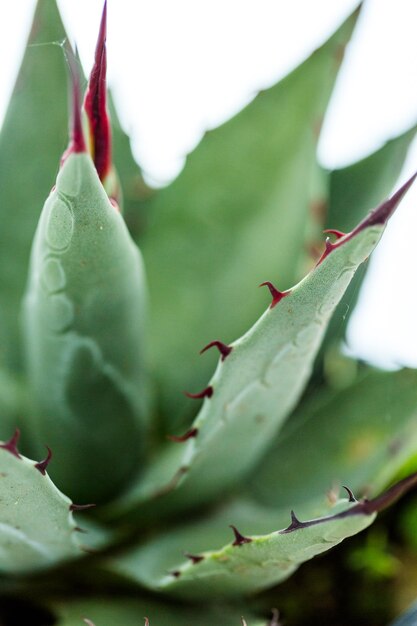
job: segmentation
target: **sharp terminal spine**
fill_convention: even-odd
[[[231,544],[234,546],[239,546],[239,547],[245,544],[250,543],[254,540],[241,534],[238,530],[235,525],[230,525],[230,527],[233,531],[235,538],[234,542]]]
[[[224,361],[229,354],[230,354],[233,349],[233,347],[229,346],[226,344],[218,340],[214,340],[205,346],[200,352],[200,354],[202,354],[209,349],[213,347],[216,347],[219,351],[221,355],[221,360]]]
[[[96,44],[94,65],[90,75],[88,86],[84,101],[84,108],[88,119],[90,139],[94,163],[98,174],[102,182],[111,169],[111,131],[106,99],[107,99],[106,73],[107,67],[106,43],[107,31],[107,0],[104,4],[98,39]]]
[[[16,428],[14,433],[12,437],[6,442],[2,444],[0,444],[0,448],[2,448],[6,450],[15,456],[16,458],[21,459],[21,456],[18,450],[18,443],[20,436],[20,429]]]
[[[177,570],[173,570],[175,571],[171,571],[170,573],[173,577],[178,578],[181,576],[181,571]]]
[[[188,392],[184,392],[187,397],[192,399],[196,399],[211,398],[213,394],[213,388],[212,386],[208,386],[200,392],[195,394]]]
[[[185,442],[191,438],[195,438],[198,434],[198,428],[191,428],[185,433],[181,436],[169,435],[167,435],[167,438],[171,441],[178,443],[182,443]]]
[[[259,285],[259,287],[266,286],[267,286],[270,292],[272,297],[272,301],[270,307],[271,309],[275,307],[283,298],[289,295],[290,295],[291,291],[289,290],[282,292],[276,289],[272,282],[268,281],[265,281]]]
[[[35,464],[34,467],[44,476],[46,475],[46,471],[52,457],[52,453],[51,449],[47,446],[46,445],[47,451],[47,455],[45,459]]]
[[[342,485],[343,489],[345,489],[348,495],[348,501],[351,502],[357,502],[357,500],[354,495],[352,490],[348,487],[344,485]]]

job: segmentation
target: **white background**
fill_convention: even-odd
[[[258,90],[274,83],[300,62],[327,37],[358,3],[352,0],[232,0],[109,0],[108,51],[109,79],[124,126],[132,134],[134,152],[151,181],[162,184],[176,175],[183,163],[184,155],[193,148],[206,128],[215,126],[229,117],[251,99]],[[319,155],[323,164],[329,167],[346,165],[376,149],[385,141],[417,122],[417,3],[412,0],[366,0],[354,39],[348,49],[320,142]],[[374,254],[359,306],[350,326],[349,345],[355,354],[383,365],[406,364],[417,366],[417,243],[417,183],[389,225],[383,240]],[[34,0],[17,0],[0,4],[0,121],[3,116],[22,54],[34,7]],[[59,5],[72,42],[76,41],[86,74],[91,68],[102,4],[101,0],[60,0]],[[417,170],[417,147],[415,143],[401,179]]]

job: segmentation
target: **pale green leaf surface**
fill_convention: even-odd
[[[298,401],[311,372],[312,364],[331,315],[360,263],[368,257],[380,238],[386,221],[412,182],[414,177],[388,201],[382,205],[349,234],[332,247],[330,254],[320,263],[274,307],[270,307],[252,328],[242,337],[231,345],[232,351],[224,360],[220,360],[209,387],[212,391],[211,397],[206,398],[202,408],[192,426],[195,436],[180,444],[171,444],[156,461],[142,483],[127,494],[119,505],[125,511],[137,507],[139,502],[167,494],[162,505],[176,510],[209,500],[237,483],[258,461]],[[230,454],[231,449],[240,450],[238,455]],[[160,481],[165,474],[165,482]]]
[[[0,447],[0,491],[1,507],[0,532],[0,569],[3,573],[12,574],[26,573],[54,565],[82,554],[76,538],[75,525],[70,509],[71,501],[57,489],[47,474],[43,475],[35,466],[35,462],[23,457],[19,458],[6,449]]]
[[[84,626],[83,618],[88,618],[97,626],[143,626],[145,615],[149,620],[149,626],[242,626],[241,621],[242,611],[218,604],[207,608],[203,604],[198,607],[183,607],[148,599],[139,599],[134,601],[129,599],[113,600],[106,598],[100,598],[94,600],[74,601],[55,609],[58,616],[58,626]],[[247,626],[265,626],[267,620],[260,620],[246,613]]]
[[[51,0],[39,0],[30,36],[29,42],[0,134],[0,186],[2,197],[0,205],[0,282],[1,286],[0,305],[0,359],[9,366],[20,367],[20,333],[18,311],[26,283],[30,249],[43,201],[54,183],[60,157],[65,148],[67,140],[67,76],[63,51],[60,46],[66,37],[55,2]]]
[[[311,515],[322,510],[327,494],[333,490],[337,493],[342,485],[347,485],[358,495],[374,495],[383,487],[391,481],[417,447],[417,370],[405,370],[394,372],[368,370],[359,374],[354,384],[342,390],[326,389],[316,389],[299,407],[283,428],[275,443],[247,481],[247,488],[252,498],[273,510],[295,508],[302,515]],[[323,459],[323,449],[327,453]]]
[[[59,459],[52,472],[58,485],[78,501],[96,502],[118,492],[140,466],[140,453],[144,451],[147,426],[147,382],[144,351],[145,341],[145,308],[146,293],[141,256],[129,235],[123,219],[109,201],[89,156],[85,154],[71,154],[60,171],[55,189],[46,200],[35,237],[30,266],[30,276],[23,312],[29,378],[33,407],[30,417],[34,440],[40,445],[47,440]]]
[[[260,93],[243,111],[220,127],[207,133],[200,144],[188,158],[183,172],[170,186],[157,192],[145,206],[150,222],[140,242],[148,272],[153,308],[151,339],[162,410],[170,428],[184,420],[191,410],[181,394],[184,389],[195,389],[204,384],[213,363],[208,356],[197,362],[197,351],[211,340],[218,338],[227,343],[246,330],[262,311],[262,303],[253,290],[261,282],[278,274],[280,288],[288,287],[301,277],[296,272],[304,250],[306,224],[315,188],[313,183],[318,167],[315,154],[319,128],[339,69],[343,48],[349,39],[357,17],[355,12],[336,33],[303,64],[277,85]]]

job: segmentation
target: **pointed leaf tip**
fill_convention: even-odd
[[[88,121],[90,138],[90,147],[94,163],[98,174],[102,182],[111,169],[111,134],[110,121],[107,106],[107,86],[106,81],[107,59],[106,47],[107,27],[107,2],[104,2],[103,10],[95,53],[95,58],[93,68],[90,75],[88,86],[84,102],[84,109],[86,113]]]
[[[417,171],[387,200],[370,212],[370,214],[355,227],[350,233],[344,234],[340,231],[329,229],[323,232],[329,232],[337,235],[337,242],[331,243],[329,239],[326,239],[326,247],[316,266],[320,265],[322,262],[332,251],[345,243],[367,228],[374,226],[384,226],[393,214],[403,198],[417,177]]]
[[[34,467],[38,470],[39,470],[42,475],[46,475],[46,471],[52,457],[52,453],[51,449],[47,446],[46,445],[47,451],[47,455],[45,459],[35,464]]]
[[[6,442],[2,444],[0,444],[0,448],[2,448],[6,450],[15,456],[20,460],[21,456],[19,452],[17,447],[20,436],[20,429],[18,428],[17,427],[12,437]]]
[[[375,225],[384,225],[392,215],[407,192],[414,182],[417,176],[417,171],[387,200],[369,214],[358,226],[352,233],[359,232],[365,228]]]

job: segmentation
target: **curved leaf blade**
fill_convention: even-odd
[[[360,532],[373,522],[377,514],[417,484],[417,474],[413,474],[373,500],[365,500],[360,502],[342,501],[335,505],[336,511],[327,516],[303,522],[292,512],[290,525],[285,529],[261,536],[245,536],[235,529],[235,538],[233,542],[217,550],[191,555],[185,561],[178,559],[176,568],[168,574],[164,574],[167,565],[166,551],[161,549],[163,544],[158,539],[110,564],[116,571],[150,588],[183,597],[218,597],[255,592],[285,580],[304,562],[340,543],[344,539]]]
[[[350,233],[329,246],[316,268],[278,302],[273,299],[272,305],[249,331],[230,346],[231,352],[221,359],[206,391],[204,403],[187,436],[177,452],[169,448],[159,457],[142,484],[128,494],[116,507],[125,511],[135,509],[139,502],[162,497],[162,507],[172,507],[176,510],[209,500],[236,484],[258,461],[299,399],[311,372],[314,359],[331,315],[358,267],[369,255],[378,242],[387,221],[414,180],[416,174],[388,200],[375,210]],[[229,454],[238,441],[239,455]]]
[[[0,568],[3,573],[12,574],[26,573],[41,569],[81,555],[81,550],[76,538],[76,527],[71,510],[71,501],[57,489],[46,472],[45,463],[36,463],[22,456],[17,449],[18,430],[9,442],[0,442],[0,489],[2,508],[0,524]]]
[[[162,409],[170,428],[184,421],[189,409],[179,393],[185,388],[198,388],[207,380],[212,362],[196,363],[196,350],[219,336],[226,342],[243,333],[262,312],[261,302],[249,296],[252,286],[261,282],[267,274],[280,269],[280,284],[284,288],[301,278],[296,268],[304,256],[305,226],[314,196],[313,181],[317,173],[316,149],[318,132],[339,68],[343,49],[350,37],[357,17],[355,12],[334,35],[305,62],[277,85],[260,93],[243,111],[220,127],[207,133],[201,143],[189,157],[182,173],[170,186],[157,192],[143,207],[149,215],[148,226],[140,242],[148,272],[153,312],[151,339]],[[172,303],[181,326],[175,324]],[[240,306],[243,297],[246,306]],[[170,365],[175,359],[176,367]]]

